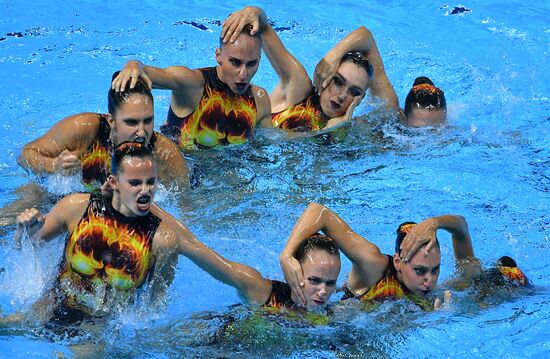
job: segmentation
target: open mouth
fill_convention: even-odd
[[[330,101],[330,105],[335,109],[340,109],[341,107],[342,106],[338,103],[334,101]]]
[[[151,203],[151,196],[149,195],[141,195],[137,200],[137,207],[139,211],[145,212],[149,211]]]
[[[235,83],[236,88],[241,92],[245,91],[247,88],[249,84],[247,83]]]
[[[325,301],[315,300],[312,301],[316,304],[316,305],[321,306],[325,304]]]
[[[135,142],[143,144],[145,143],[146,139],[145,137],[137,137],[139,138],[135,138],[134,141]]]

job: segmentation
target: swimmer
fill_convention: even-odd
[[[280,281],[270,280],[264,277],[256,270],[243,264],[227,260],[209,248],[204,246],[184,254],[192,261],[215,278],[237,289],[239,295],[247,304],[276,309],[294,309],[298,307],[297,294],[292,291],[288,284]],[[339,253],[335,243],[328,237],[317,234],[312,234],[303,240],[297,247],[293,255],[301,266],[302,276],[306,279],[304,285],[300,290],[303,297],[302,304],[308,310],[323,309],[327,304],[328,300],[335,288],[341,265]]]
[[[153,130],[154,126],[154,105],[152,93],[143,80],[139,79],[132,88],[126,87],[123,92],[108,91],[108,114],[103,114],[86,112],[67,117],[55,124],[46,134],[24,146],[18,161],[21,166],[39,174],[51,173],[70,175],[81,172],[84,183],[93,187],[103,185],[110,173],[111,155],[115,145],[128,141],[133,141],[142,143],[153,151],[158,163],[159,181],[168,186],[177,185],[181,190],[189,187],[188,165],[179,150],[169,139]],[[115,72],[113,78],[119,73]]]
[[[72,318],[99,317],[112,313],[114,309],[131,303],[136,291],[148,281],[155,295],[171,283],[178,255],[183,253],[181,242],[192,242],[193,234],[166,212],[152,203],[157,186],[157,161],[146,141],[140,143],[126,142],[118,145],[114,150],[111,168],[113,173],[108,177],[107,184],[111,191],[109,195],[98,192],[72,194],[62,198],[45,217],[35,208],[27,209],[17,217],[16,241],[25,233],[34,241],[46,241],[67,233],[65,247],[54,288],[48,292],[38,301],[29,317],[44,321],[53,318]]]
[[[247,7],[230,15],[223,25],[222,31],[223,43],[231,44],[246,26],[253,26],[250,35],[261,34],[264,51],[279,77],[279,82],[271,95],[272,126],[287,129],[306,131],[313,131],[330,128],[349,121],[355,108],[362,101],[368,88],[371,94],[384,100],[388,108],[398,108],[397,96],[385,72],[383,63],[375,41],[371,32],[363,25],[349,34],[328,52],[315,68],[314,85],[304,67],[286,48],[270,24],[264,11],[257,7]]]
[[[269,97],[264,89],[251,83],[260,63],[261,53],[261,39],[259,35],[251,36],[248,31],[242,31],[232,43],[221,43],[215,53],[217,66],[197,69],[190,69],[184,66],[172,66],[163,69],[145,65],[138,61],[129,61],[112,83],[112,88],[116,91],[121,91],[129,84],[132,89],[141,75],[151,87],[171,90],[172,94],[166,123],[160,130],[184,149],[205,148],[224,145],[245,143],[253,134],[256,125],[267,123],[271,120]]]
[[[298,262],[292,254],[302,240],[311,234],[321,231],[332,238],[340,249],[353,263],[353,267],[347,279],[344,289],[345,294],[343,299],[354,297],[364,302],[366,307],[389,298],[408,298],[424,310],[438,309],[450,302],[451,292],[445,291],[443,302],[438,298],[431,302],[428,296],[436,286],[440,270],[440,249],[434,233],[440,228],[452,233],[452,241],[457,264],[467,269],[474,267],[479,263],[474,254],[467,224],[463,217],[455,215],[446,215],[429,218],[417,225],[413,223],[404,223],[399,227],[395,253],[391,255],[382,254],[377,246],[352,230],[349,225],[329,209],[319,204],[312,203],[306,209],[295,225],[286,246],[281,254],[280,259],[284,274],[292,290],[298,294],[300,301],[305,300],[299,291],[303,279]]]
[[[410,127],[441,126],[446,123],[447,107],[444,92],[433,84],[429,78],[421,76],[415,79],[414,83],[407,96],[405,101],[404,114],[405,119],[404,124]]]

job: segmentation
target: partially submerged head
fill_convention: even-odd
[[[235,41],[224,43],[220,38],[220,44],[216,51],[216,60],[218,64],[217,71],[219,77],[233,92],[240,95],[245,93],[249,87],[252,79],[257,71],[259,66],[261,55],[261,39],[260,34],[250,35],[251,28],[248,24],[243,29]]]
[[[529,285],[530,283],[527,277],[521,270],[517,265],[516,261],[512,258],[508,256],[503,256],[496,262],[496,267],[499,273],[510,281],[516,283],[520,285],[525,286]]]
[[[415,79],[413,86],[406,97],[404,111],[406,119],[406,125],[412,127],[437,126],[446,123],[446,101],[444,93],[441,89],[437,88],[429,78],[421,76]]]
[[[319,234],[315,234],[303,241],[294,256],[301,264],[305,281],[303,291],[307,299],[307,307],[312,309],[325,306],[335,288],[341,265],[339,250],[330,238]]]
[[[431,248],[427,255],[424,254],[425,245],[419,248],[406,263],[400,256],[401,251],[400,247],[409,230],[415,226],[416,222],[404,222],[397,228],[397,234],[395,252],[393,259],[393,263],[397,271],[397,276],[400,282],[412,292],[424,297],[428,294],[436,287],[440,271],[441,256],[439,242],[436,240],[436,245]]]
[[[110,88],[108,92],[108,103],[109,117],[108,121],[111,128],[111,136],[114,146],[127,141],[140,142],[146,145],[148,144],[153,133],[154,123],[154,102],[152,93],[147,84],[140,77],[134,87],[130,89],[130,82],[128,82],[124,91],[118,92]],[[119,74],[119,70],[113,74],[113,79]]]
[[[112,173],[109,177],[108,181],[110,186],[113,191],[113,207],[126,216],[131,217],[148,215],[157,186],[157,163],[153,154],[149,148],[141,143],[131,142],[125,142],[116,147],[113,154],[111,167]]]
[[[320,95],[320,105],[323,112],[327,117],[332,118],[344,115],[355,98],[359,97],[363,99],[373,77],[373,68],[365,54],[361,52],[355,51],[346,54],[342,59],[335,75]]]

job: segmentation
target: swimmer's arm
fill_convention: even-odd
[[[426,256],[429,251],[436,243],[436,233],[438,229],[443,229],[451,233],[455,257],[458,260],[474,258],[474,253],[470,235],[467,223],[464,217],[459,215],[452,215],[448,214],[435,217],[428,218],[412,228],[403,241],[401,248],[401,255],[407,262],[416,252],[421,247],[427,243],[424,252]]]
[[[25,145],[19,158],[18,162],[21,166],[39,174],[48,173],[54,173],[73,170],[80,168],[80,157],[89,144],[95,137],[97,133],[99,124],[99,116],[95,113],[83,113],[67,117],[58,122],[45,134],[39,138]]]
[[[224,41],[235,41],[245,25],[257,23],[258,27],[252,29],[251,34],[256,33],[259,29],[261,36],[263,49],[271,65],[278,75],[280,81],[272,95],[272,105],[275,106],[280,102],[284,101],[293,104],[304,99],[309,93],[312,87],[312,83],[306,70],[300,62],[290,53],[269,23],[266,13],[261,8],[255,7],[245,7],[245,8],[231,15],[224,24],[222,35]]]
[[[256,270],[246,265],[228,260],[198,240],[188,228],[159,207],[155,206],[154,210],[156,214],[160,216],[165,224],[174,232],[177,239],[177,247],[178,253],[187,257],[202,269],[218,280],[237,289],[239,293],[248,303],[262,305],[268,298],[271,291],[271,281],[265,278]]]
[[[262,127],[273,127],[272,122],[271,108],[271,104],[270,99],[267,93],[263,88],[256,86],[252,86],[257,108],[257,123]]]
[[[155,156],[157,159],[159,167],[159,177],[161,182],[166,185],[170,186],[174,184],[178,186],[178,190],[184,190],[189,188],[189,169],[186,161],[176,144],[168,139],[160,133],[156,133],[157,139],[155,146]]]
[[[150,87],[156,89],[169,89],[175,91],[185,91],[197,89],[202,87],[204,83],[204,79],[200,70],[196,70],[190,69],[184,66],[173,66],[165,68],[161,68],[145,65],[139,61],[135,60],[131,60],[125,66],[118,75],[112,82],[112,88],[116,91],[121,91],[126,88],[127,83],[130,82],[130,87],[133,88],[137,82],[140,75]]]
[[[387,258],[380,251],[378,247],[353,231],[350,226],[337,215],[329,209],[322,205],[315,203],[311,203],[306,209],[296,223],[291,233],[288,241],[280,256],[280,261],[287,281],[295,293],[297,291],[296,284],[304,280],[296,270],[297,265],[294,254],[303,240],[316,233],[321,231],[334,240],[340,250],[348,257],[361,273],[361,277],[369,284],[375,282],[386,268],[387,264]]]
[[[367,58],[372,65],[374,70],[373,77],[369,87],[370,93],[386,101],[388,108],[399,108],[398,99],[394,89],[386,74],[382,59],[371,31],[364,26],[360,26],[349,34],[331,49],[319,63],[315,69],[314,78],[315,85],[319,92],[327,86],[329,82],[336,72],[342,58],[347,53],[351,51],[359,51],[367,54]]]
[[[47,215],[43,216],[39,211],[34,208],[27,210],[20,214],[17,218],[18,226],[17,224],[16,242],[25,230],[32,239],[42,241],[48,241],[71,229],[72,224],[76,224],[83,215],[89,200],[89,194],[77,193],[62,198],[51,210]]]

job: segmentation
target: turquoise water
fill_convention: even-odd
[[[545,357],[550,351],[548,256],[549,252],[549,58],[550,28],[547,21],[550,6],[545,3],[474,1],[463,5],[472,11],[450,16],[455,3],[412,4],[406,1],[382,2],[321,2],[297,6],[285,1],[265,8],[287,46],[310,72],[328,49],[357,26],[365,25],[374,33],[388,73],[402,104],[415,76],[428,75],[446,92],[451,124],[441,129],[409,130],[371,115],[357,121],[344,138],[331,143],[291,138],[277,131],[261,130],[249,145],[187,154],[199,181],[180,208],[172,204],[169,194],[161,193],[160,203],[185,222],[201,240],[229,258],[252,265],[269,278],[282,279],[277,259],[295,220],[310,201],[322,202],[345,218],[355,230],[378,244],[385,253],[392,252],[395,227],[401,222],[444,213],[460,213],[468,219],[476,254],[487,266],[503,254],[513,256],[535,285],[533,291],[502,294],[491,299],[486,307],[474,304],[465,293],[457,293],[449,311],[428,314],[408,311],[402,304],[389,303],[373,314],[342,308],[328,326],[315,326],[271,320],[254,322],[251,332],[237,327],[253,320],[243,307],[229,307],[240,302],[235,291],[196,269],[190,261],[181,258],[163,311],[145,311],[139,304],[109,321],[65,331],[45,327],[0,328],[0,357],[98,356],[167,357],[408,357]],[[112,73],[132,57],[160,67],[176,64],[198,67],[213,65],[220,20],[246,3],[218,4],[142,1],[138,5],[107,1],[21,3],[0,1],[0,123],[5,134],[0,144],[0,205],[5,205],[17,197],[12,191],[31,180],[15,163],[22,145],[43,133],[62,117],[82,111],[107,112],[106,95]],[[27,244],[18,252],[12,244],[13,227],[0,238],[0,308],[5,313],[28,309],[48,284],[62,250],[63,240],[36,249]],[[443,236],[442,280],[451,278],[454,270],[449,237]],[[254,82],[271,91],[277,77],[264,60]],[[156,90],[156,126],[163,124],[170,94]],[[78,187],[76,182],[52,178],[44,183],[51,193]],[[358,111],[366,114],[376,103],[365,102]],[[351,266],[345,261],[340,283]]]

